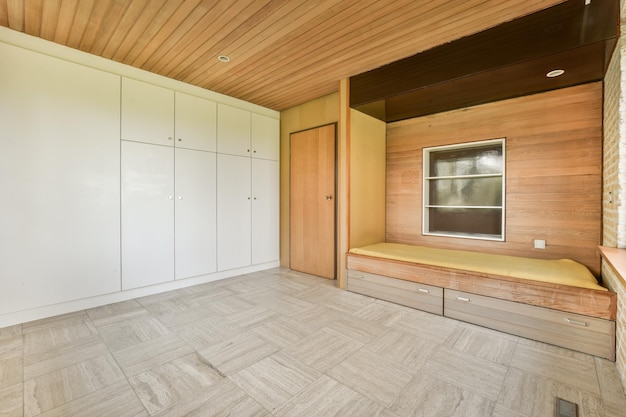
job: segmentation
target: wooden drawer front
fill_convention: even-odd
[[[348,281],[347,286],[349,291],[358,293],[425,311],[439,315],[443,315],[443,288],[407,281],[359,271],[348,270]]]
[[[605,358],[615,361],[615,322],[576,314],[562,312],[555,310],[452,290],[445,289],[444,294],[444,316],[453,318],[524,337]]]

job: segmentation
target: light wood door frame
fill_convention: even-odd
[[[333,123],[296,132],[290,133],[290,268],[299,271],[335,280],[337,273],[337,124]],[[300,139],[298,143],[293,141]]]

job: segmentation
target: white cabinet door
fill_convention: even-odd
[[[280,151],[280,120],[258,114],[252,113],[251,118],[252,157],[273,160],[279,161]]]
[[[221,271],[251,265],[251,159],[246,157],[218,154],[218,187],[217,191],[218,205],[218,270]]]
[[[251,138],[251,114],[249,111],[240,109],[219,103],[218,105],[217,138],[217,149],[218,153],[244,156],[250,156]]]
[[[155,85],[123,77],[122,81],[121,120],[121,139],[170,146],[174,146],[174,91]]]
[[[215,102],[183,93],[176,92],[175,97],[175,147],[216,152],[217,119],[217,105]]]
[[[121,145],[122,202],[122,287],[125,290],[174,280],[174,148],[162,146],[122,141]]]
[[[252,254],[252,264],[264,263],[279,260],[279,255],[279,161],[256,159],[252,158],[252,165]]]
[[[175,149],[175,242],[176,280],[210,273],[217,271],[216,176],[216,153],[182,149]]]
[[[0,315],[113,292],[120,290],[120,224],[119,209],[120,199],[119,148],[120,76],[82,66],[5,44],[0,44],[0,152],[0,192],[2,199],[0,206]]]

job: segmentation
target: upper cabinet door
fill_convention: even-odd
[[[217,140],[217,105],[215,102],[183,93],[176,92],[175,97],[175,147],[215,152]]]
[[[251,149],[251,112],[222,104],[218,104],[217,143],[217,153],[245,156],[250,156]]]
[[[280,120],[262,115],[253,113],[251,117],[252,153],[252,157],[256,158],[273,160],[278,161],[279,159],[280,148],[279,144],[280,126]]]
[[[170,146],[174,146],[174,91],[161,87],[132,79],[122,78],[121,123],[121,139]]]

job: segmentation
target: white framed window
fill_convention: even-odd
[[[488,240],[505,241],[505,138],[491,140],[427,148],[423,148],[423,234]]]

